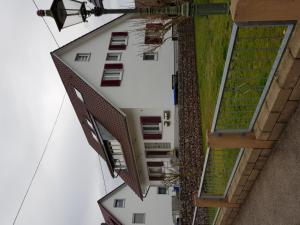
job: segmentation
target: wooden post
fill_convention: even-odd
[[[235,203],[229,203],[228,201],[224,200],[205,199],[195,197],[194,202],[195,206],[200,207],[211,207],[216,208],[220,207],[233,208],[238,208],[239,206],[239,204]]]
[[[208,131],[207,132],[206,136],[207,138],[207,145],[211,147],[212,148],[243,148],[264,149],[269,149],[273,147],[274,141],[262,140],[257,140],[254,134],[254,133],[241,134],[235,133],[226,133],[218,134],[220,133],[215,134]]]
[[[299,15],[300,7],[300,0],[231,0],[231,11],[232,19],[236,22],[259,21],[279,21],[296,20],[300,20],[300,13]]]

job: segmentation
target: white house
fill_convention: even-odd
[[[161,24],[156,22],[145,24],[136,19],[131,19],[129,15],[124,15],[52,52],[51,55],[89,143],[106,161],[112,176],[120,175],[125,181],[141,199],[150,185],[161,186],[171,166],[171,160],[174,156],[174,151],[178,146],[177,110],[174,101],[172,86],[172,80],[175,73],[174,56],[174,43],[170,37],[154,52],[149,52],[150,47],[163,41],[159,31]],[[166,36],[171,37],[171,30]]]
[[[106,224],[111,225],[132,225],[136,224],[155,225],[170,225],[174,224],[172,216],[172,198],[174,195],[170,188],[163,187],[150,187],[149,191],[146,198],[142,201],[134,194],[126,184],[123,184],[99,200],[98,199],[98,204],[105,220]]]

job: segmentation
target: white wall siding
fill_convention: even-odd
[[[172,205],[171,198],[172,192],[173,191],[169,190],[168,194],[157,194],[157,187],[151,187],[146,198],[142,202],[132,191],[127,185],[116,192],[109,198],[103,201],[102,204],[121,222],[125,225],[133,225],[132,221],[133,213],[145,213],[145,225],[173,225],[172,219],[171,206]],[[125,208],[114,208],[114,199],[125,199]]]

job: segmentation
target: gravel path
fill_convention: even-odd
[[[179,64],[178,72],[179,94],[179,122],[180,150],[179,155],[181,167],[180,168],[180,174],[181,192],[180,196],[181,202],[182,225],[191,225],[194,211],[193,200],[194,193],[198,191],[199,184],[204,160],[204,155],[201,140],[200,112],[199,105],[198,83],[197,79],[195,61],[194,23],[192,19],[185,20],[185,22],[178,26],[179,42],[179,56],[178,60]],[[207,224],[207,220],[205,211],[198,212],[195,224],[198,225],[203,225]]]
[[[300,106],[289,123],[287,128],[280,139],[267,162],[267,163],[254,185],[235,222],[234,225],[300,225]]]

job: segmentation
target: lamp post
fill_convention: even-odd
[[[38,10],[37,13],[38,16],[48,16],[53,17],[59,30],[83,22],[87,22],[87,18],[92,15],[96,16],[100,16],[104,14],[130,14],[153,15],[167,15],[171,17],[174,16],[193,17],[213,15],[228,14],[229,10],[228,4],[224,3],[202,3],[204,4],[192,3],[187,2],[177,5],[173,6],[153,7],[137,8],[125,9],[108,9],[104,8],[102,0],[100,0],[100,5],[95,6],[93,9],[86,9],[86,2],[82,2],[77,0],[54,0],[51,6],[50,10]]]

